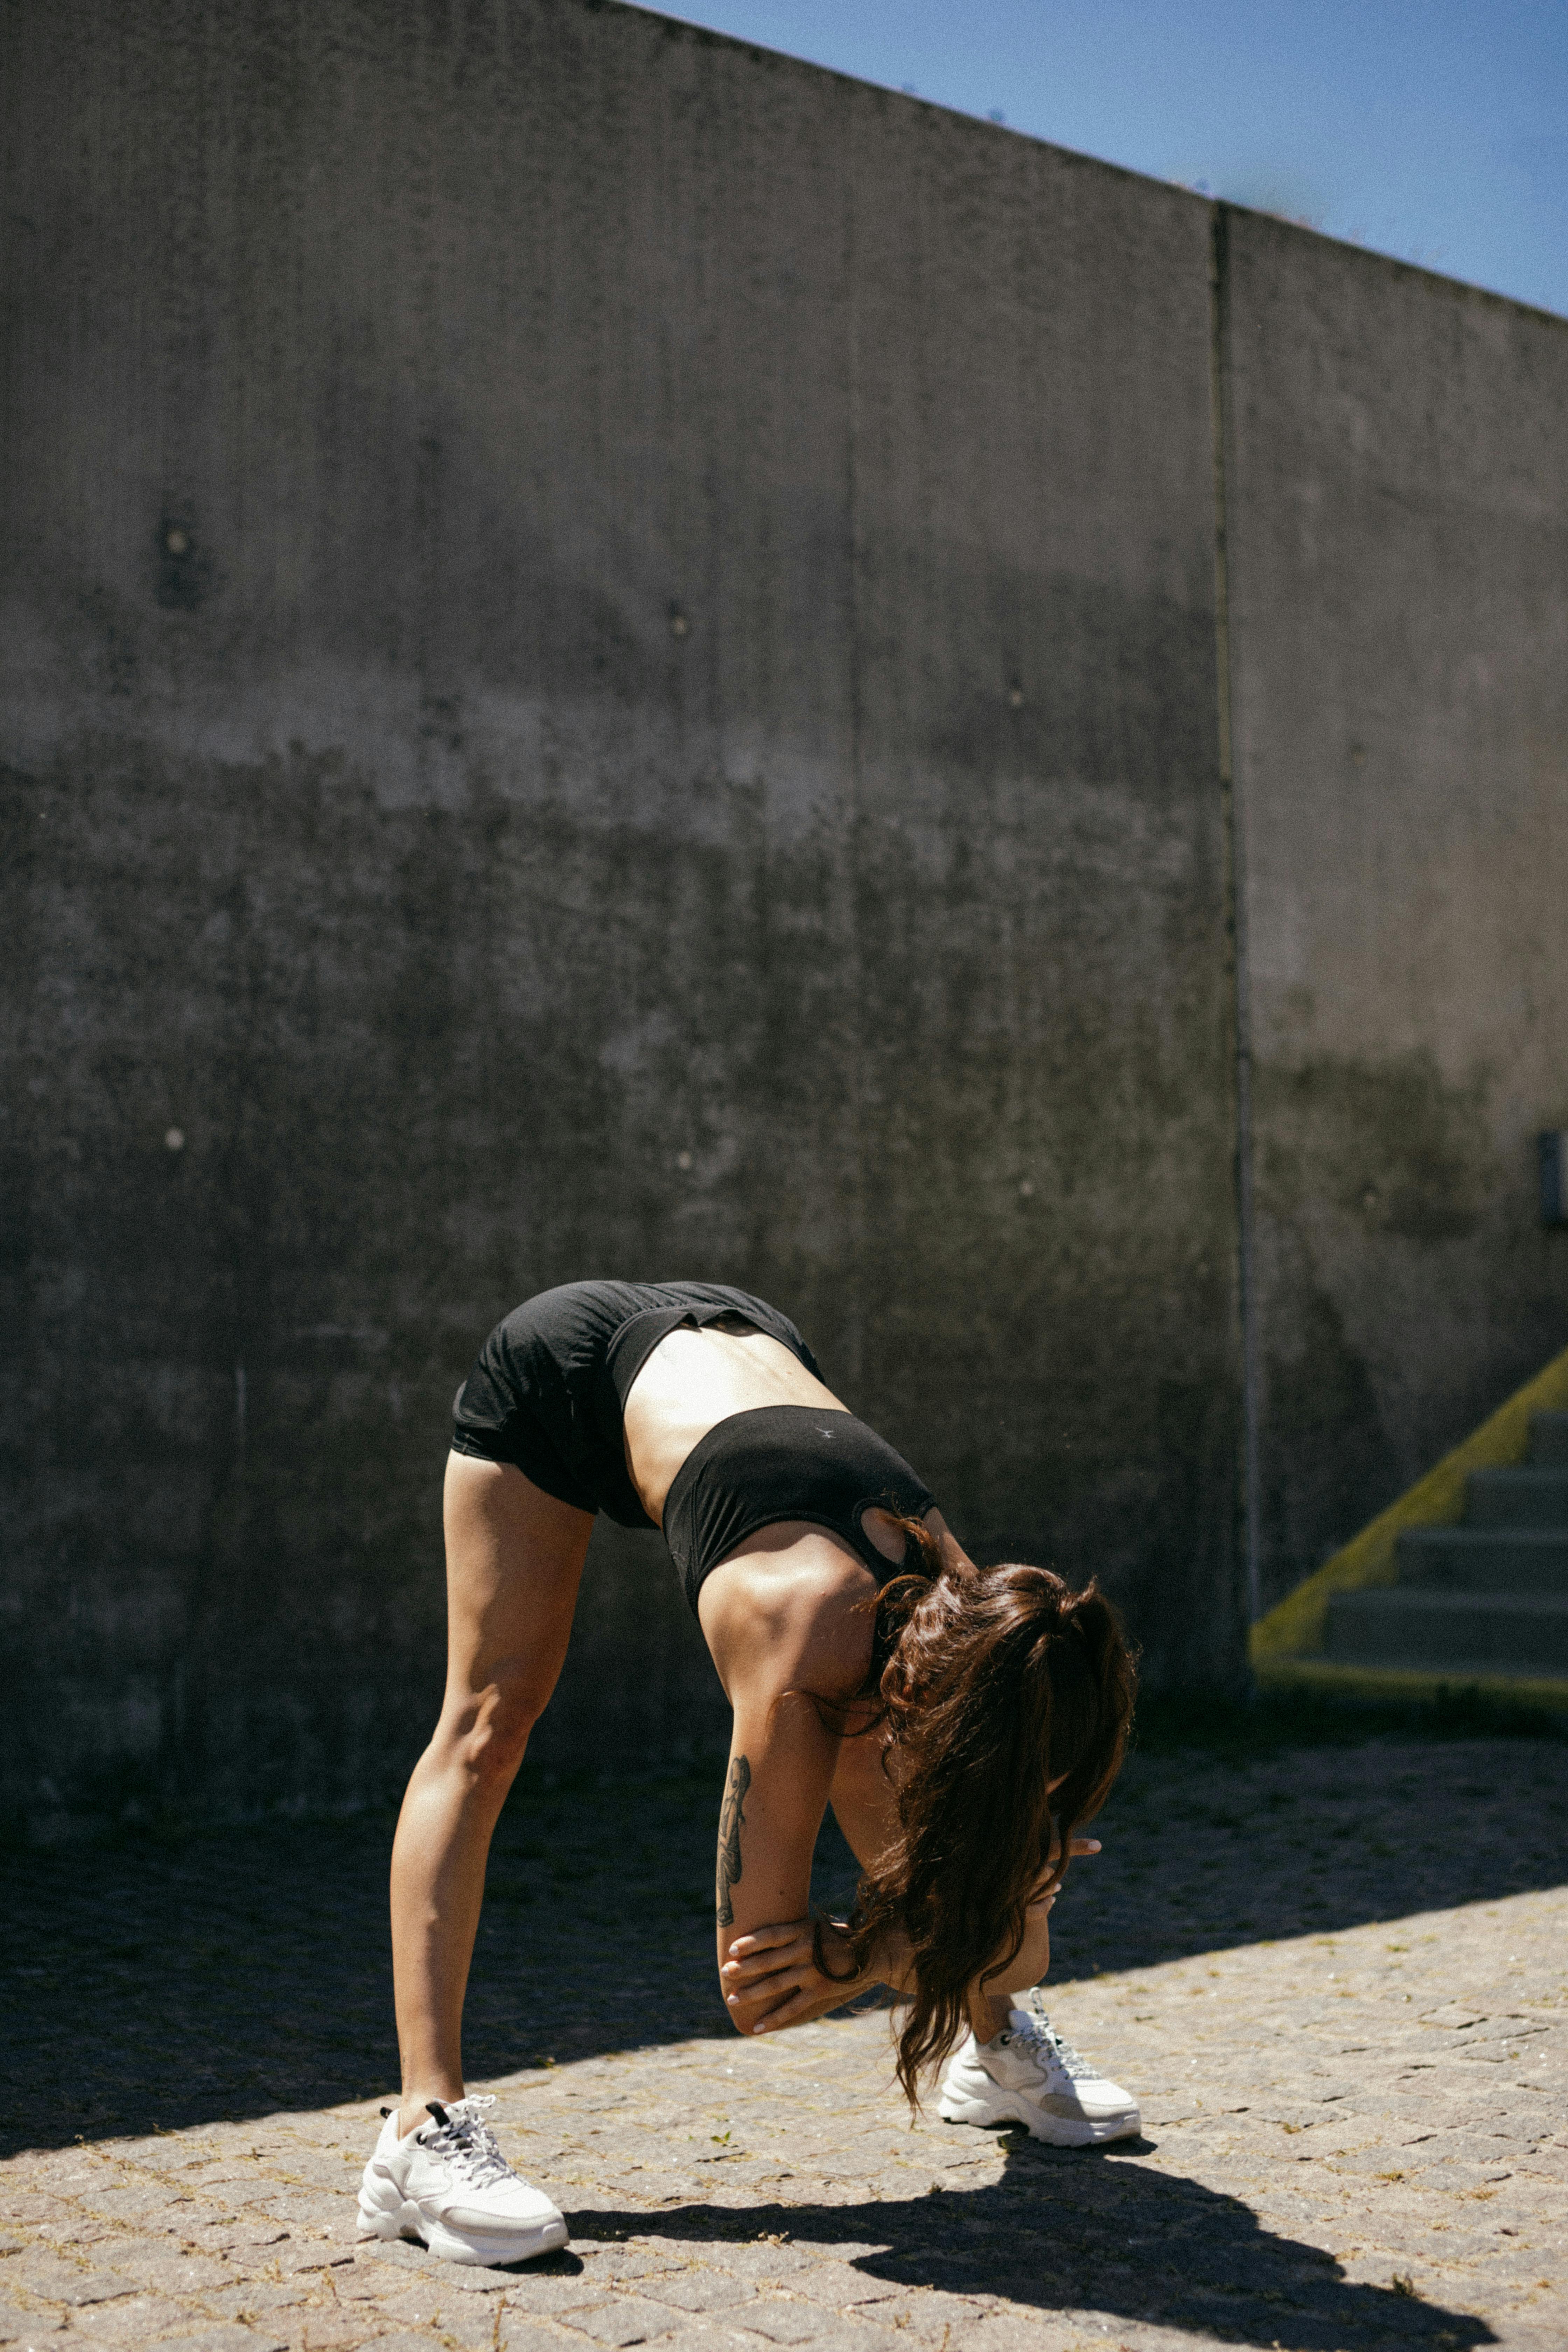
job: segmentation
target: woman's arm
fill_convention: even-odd
[[[754,1951],[758,1934],[769,1941],[779,1933],[771,1923],[788,1918],[804,1937],[807,1968],[824,2001],[808,2012],[816,2015],[850,1997],[852,1987],[830,1987],[810,1962],[809,1891],[812,1856],[826,1803],[832,1771],[832,1736],[822,1727],[809,1701],[785,1696],[769,1715],[738,1708],[720,1819],[716,1871],[716,1936],[721,1980],[731,2021],[742,2033],[775,2030],[778,2023],[803,2021],[808,2011],[796,2004],[787,2021],[773,2014],[798,1988],[793,1979],[787,1987],[772,1976],[751,1986],[741,1981],[735,1962]]]
[[[813,1921],[804,1918],[767,1926],[734,1939],[721,1974],[732,2017],[742,2001],[763,2020],[749,2031],[771,2031],[811,2021],[878,1985],[906,1990],[913,1967],[907,1938],[896,1932],[879,1949],[871,1965],[858,1978],[836,1981],[816,1967]],[[1049,1968],[1049,1915],[1057,1898],[1054,1890],[1032,1901],[1026,1916],[1024,1941],[1011,1961],[979,1975],[970,1990],[970,2016],[978,2036],[983,2042],[1005,2024],[1011,1992],[1043,1980]],[[824,1937],[824,1954],[831,1969],[841,1971],[849,1964],[843,1940],[829,1928]],[[1099,1841],[1074,1837],[1071,1851],[1075,1856],[1100,1852]],[[835,1810],[840,1810],[837,1781],[834,1787]]]
[[[855,1689],[869,1661],[875,1586],[869,1574],[823,1537],[765,1529],[760,1547],[720,1566],[705,1582],[699,1613],[735,1715],[720,1820],[715,1883],[718,1961],[731,2018],[742,2033],[770,2031],[837,2007],[860,1988],[836,1984],[808,1965],[813,1999],[803,2006],[798,1981],[741,1985],[730,1965],[732,1948],[782,1920],[807,1935],[812,1858],[836,1772],[841,1740],[831,1721],[833,1696]]]

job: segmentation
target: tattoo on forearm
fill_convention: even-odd
[[[752,1775],[748,1760],[743,1755],[732,1759],[721,1808],[719,1832],[716,1882],[717,1923],[723,1927],[734,1924],[730,1890],[742,1879],[741,1832],[744,1820],[742,1802],[751,1785]]]

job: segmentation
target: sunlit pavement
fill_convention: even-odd
[[[1557,2352],[1568,2342],[1568,1890],[1549,1886],[1268,1942],[1247,1942],[1069,1982],[1052,1995],[1055,2022],[1143,2103],[1141,2140],[1084,2154],[907,2115],[890,2081],[887,2017],[873,2013],[757,2042],[705,2037],[540,2064],[492,2082],[503,2145],[569,2214],[571,2252],[515,2273],[460,2271],[412,2246],[355,2245],[353,2189],[378,2123],[373,2101],[25,2149],[0,2168],[0,2342],[138,2347],[168,2341],[215,2352],[499,2345],[525,2352],[659,2343],[691,2352],[822,2345],[835,2352],[1061,2352],[1068,2346],[1173,2347],[1215,2340],[1322,2352],[1338,2347],[1500,2345]],[[1165,1868],[1178,1873],[1193,1826],[1167,1827]],[[1469,1767],[1437,1749],[1435,1780]],[[1560,1749],[1542,1758],[1542,1789],[1553,1785]],[[1516,1781],[1529,1750],[1505,1750]]]

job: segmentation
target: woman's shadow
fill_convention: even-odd
[[[972,2190],[937,2190],[918,2199],[823,2206],[775,2203],[736,2209],[698,2203],[657,2210],[583,2209],[568,2214],[574,2243],[584,2246],[634,2235],[710,2244],[721,2266],[725,2242],[777,2240],[842,2250],[868,2280],[885,2282],[889,2294],[931,2287],[954,2295],[1000,2295],[1047,2314],[1088,2313],[1298,2352],[1356,2352],[1356,2347],[1428,2346],[1449,2352],[1498,2340],[1484,2320],[1427,2302],[1405,2280],[1384,2285],[1350,2282],[1329,2253],[1267,2230],[1241,2200],[1103,2151],[1087,2157],[1047,2149],[1009,2135],[1003,2179]],[[781,2250],[781,2286],[790,2286],[788,2244]],[[722,2315],[743,2326],[743,2306]],[[563,2268],[579,2267],[571,2254],[556,2258]]]

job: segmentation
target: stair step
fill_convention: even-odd
[[[1568,1536],[1568,1466],[1491,1468],[1470,1473],[1467,1489],[1467,1524],[1476,1527],[1513,1527],[1559,1529]]]
[[[1414,1659],[1373,1665],[1334,1663],[1315,1654],[1279,1655],[1258,1662],[1258,1681],[1265,1689],[1310,1691],[1361,1701],[1429,1704],[1443,1692],[1460,1687],[1476,1690],[1489,1698],[1568,1718],[1568,1675],[1552,1675],[1494,1667],[1462,1670]]]
[[[1334,1594],[1329,1607],[1325,1655],[1331,1661],[1353,1664],[1417,1666],[1436,1671],[1483,1673],[1500,1671],[1548,1675],[1568,1670],[1568,1595],[1455,1591],[1406,1587],[1377,1587]]]
[[[1531,1414],[1529,1458],[1531,1465],[1536,1467],[1568,1467],[1568,1412],[1539,1412]]]
[[[1479,1598],[1503,1593],[1568,1596],[1568,1531],[1523,1528],[1486,1528],[1463,1525],[1408,1529],[1398,1538],[1396,1552],[1401,1587],[1470,1591]]]

